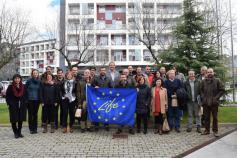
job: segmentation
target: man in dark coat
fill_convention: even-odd
[[[201,94],[202,102],[205,118],[205,130],[202,134],[202,135],[206,135],[210,134],[210,116],[212,112],[213,121],[212,126],[213,133],[215,137],[218,137],[218,112],[219,100],[221,96],[225,93],[225,90],[223,85],[220,79],[214,77],[214,72],[212,68],[208,68],[207,73],[207,78],[203,79],[201,83]]]
[[[100,73],[99,76],[95,76],[92,80],[92,83],[91,83],[93,87],[98,88],[102,87],[105,88],[112,88],[112,86],[110,78],[109,79],[106,75],[106,69],[105,67],[101,67],[100,69]],[[96,122],[95,125],[95,131],[98,131],[99,129],[99,123]],[[106,132],[107,131],[109,131],[109,126],[108,124],[104,124]]]
[[[135,85],[132,84],[134,83],[128,82],[127,77],[125,74],[121,74],[120,77],[119,81],[115,87],[118,88],[135,88]],[[133,135],[134,133],[135,135],[135,133],[132,126],[129,126],[129,133]],[[122,130],[123,126],[119,126],[118,130],[117,130],[116,134],[118,134],[122,133]]]

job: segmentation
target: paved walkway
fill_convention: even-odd
[[[188,158],[233,158],[237,157],[237,131],[234,132],[210,144],[192,153],[185,157]]]
[[[113,129],[108,132],[101,130],[96,133],[80,133],[80,131],[76,129],[74,133],[70,134],[71,133],[64,134],[59,130],[52,134],[51,133],[43,134],[41,130],[35,135],[31,135],[26,127],[24,127],[23,133],[26,137],[19,139],[13,138],[13,134],[11,128],[7,127],[0,127],[0,158],[17,157],[17,158],[40,157],[58,157],[56,158],[65,157],[152,157],[156,158],[163,157],[173,157],[180,154],[214,138],[212,134],[208,136],[201,136],[193,130],[191,133],[187,133],[184,128],[179,134],[173,131],[169,134],[160,136],[161,135],[155,135],[151,129],[149,130],[147,135],[142,134],[128,135],[128,139],[123,139],[119,138],[113,139],[112,135],[117,130]],[[233,125],[226,127],[220,127],[220,133],[222,134],[234,129]]]

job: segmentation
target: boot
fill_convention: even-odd
[[[160,135],[164,134],[162,132],[162,124],[161,126],[159,123],[158,128],[159,135]]]
[[[51,128],[50,133],[54,133],[55,131],[55,124],[53,123],[51,123]]]
[[[158,134],[159,132],[159,125],[157,125],[157,127],[154,132],[154,134]]]
[[[21,132],[21,128],[19,129],[18,130],[18,135],[21,139],[22,138],[24,137]]]
[[[43,133],[47,133],[47,123],[43,123],[42,125],[43,129]]]

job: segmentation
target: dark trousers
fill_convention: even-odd
[[[154,117],[155,121],[155,125],[159,125],[158,124],[162,125],[164,120],[163,119],[163,114],[159,113],[159,115]],[[157,128],[157,127],[156,126],[156,128]]]
[[[54,104],[44,104],[44,106],[42,108],[43,117],[42,118],[42,123],[47,124],[45,123],[50,123],[54,122],[54,120],[55,116],[54,116],[56,108]]]
[[[28,106],[28,118],[29,130],[32,131],[37,131],[38,118],[39,102],[40,101],[29,101]]]
[[[212,131],[214,132],[218,132],[218,106],[203,106],[204,113],[205,119],[205,130],[209,132],[210,132],[210,121],[211,123],[210,117],[211,119],[211,113],[212,115],[213,120],[212,125]]]
[[[62,126],[62,115],[63,117],[62,108],[62,104],[61,103],[55,107],[55,112],[54,117],[55,115],[54,119],[55,121],[55,125],[57,128],[59,124],[58,121],[58,113],[59,115],[60,126]]]
[[[147,131],[148,121],[148,117],[147,113],[143,114],[137,114],[136,118],[137,128],[138,129],[140,130],[141,128],[141,120],[143,120],[144,127],[144,131]]]
[[[18,134],[21,133],[22,126],[22,122],[20,121],[21,122],[12,123],[11,123],[14,134]],[[18,123],[18,125],[16,124]]]
[[[171,129],[176,128],[174,129],[178,129],[180,128],[180,124],[181,110],[180,111],[179,107],[172,107],[171,105],[169,106],[168,107],[168,122]]]
[[[62,110],[63,114],[62,121],[62,125],[65,129],[67,127],[68,123],[67,124],[68,114],[69,116],[69,126],[72,127],[74,123],[75,119],[75,110],[76,102],[74,101],[70,103],[68,99],[63,99],[62,102]]]

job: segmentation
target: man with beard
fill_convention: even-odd
[[[131,83],[128,82],[127,77],[125,74],[121,74],[120,77],[119,82],[116,86],[116,88],[135,88],[135,86]],[[119,127],[116,133],[117,134],[118,134],[122,133],[122,129],[124,126],[123,125],[119,126]],[[135,134],[132,126],[129,126],[129,133],[133,135]],[[127,70],[126,68],[125,72]]]
[[[110,78],[106,76],[106,69],[105,67],[101,67],[100,69],[100,73],[99,76],[97,76],[93,78],[91,83],[93,87],[98,88],[112,88],[111,82]],[[97,121],[95,124],[95,131],[97,132],[99,129],[99,124]],[[104,124],[106,132],[107,131],[109,131],[109,126],[108,124]]]
[[[210,69],[207,69],[207,78],[203,79],[201,83],[201,91],[202,105],[204,110],[205,120],[205,130],[202,134],[202,135],[206,135],[210,134],[210,115],[212,114],[213,119],[212,128],[214,136],[216,137],[220,136],[218,134],[218,111],[219,101],[220,97],[224,94],[225,90],[223,85],[220,79],[214,77],[214,72],[212,68],[208,68]]]

